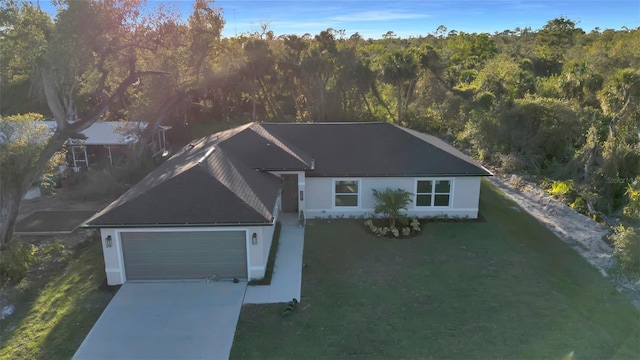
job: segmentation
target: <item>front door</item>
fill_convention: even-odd
[[[298,174],[282,174],[281,176],[283,180],[282,205],[282,211],[289,213],[297,213],[298,209]]]

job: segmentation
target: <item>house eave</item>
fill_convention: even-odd
[[[287,171],[310,171],[311,169],[307,167],[303,168],[255,168],[255,170],[260,171],[274,172]]]
[[[168,228],[179,227],[189,228],[194,227],[226,227],[249,226],[273,226],[273,222],[221,222],[219,223],[188,223],[172,224],[158,223],[136,224],[83,224],[81,228],[127,228],[166,227]]]
[[[463,177],[494,176],[494,174],[487,170],[487,173],[441,173],[437,174],[431,173],[402,174],[392,174],[384,173],[380,174],[360,173],[307,173],[306,176],[310,178],[315,177]]]

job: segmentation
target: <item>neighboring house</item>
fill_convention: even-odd
[[[280,212],[296,213],[306,218],[346,216],[370,216],[374,207],[373,189],[402,188],[414,194],[407,214],[419,217],[443,216],[477,218],[481,178],[492,174],[443,141],[431,136],[388,123],[345,123],[291,124],[251,123],[194,141],[153,171],[121,197],[90,219],[85,226],[101,229],[108,284],[120,284],[130,280],[153,280],[215,277],[224,278],[260,279],[264,275],[275,224]]]
[[[93,166],[111,166],[116,165],[125,159],[128,152],[128,148],[139,140],[139,134],[148,124],[144,122],[125,122],[114,121],[110,122],[96,122],[76,136],[68,140],[65,145],[68,150],[68,165],[78,171],[82,169],[89,169]],[[166,141],[165,132],[171,127],[160,126],[154,133],[150,142],[151,152],[153,156],[164,153],[166,149]],[[54,132],[57,126],[55,121],[42,121]]]

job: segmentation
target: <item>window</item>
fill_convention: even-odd
[[[336,180],[334,184],[335,195],[334,204],[337,207],[358,207],[359,185],[359,181],[355,180]]]
[[[450,206],[451,188],[451,180],[417,180],[416,202],[416,206],[421,207],[428,207],[432,206],[437,207],[446,207]]]

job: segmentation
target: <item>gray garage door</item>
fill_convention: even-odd
[[[197,279],[203,279],[213,275],[223,278],[247,278],[246,244],[244,231],[195,231],[191,232],[133,232],[121,233],[122,246],[127,280]]]

